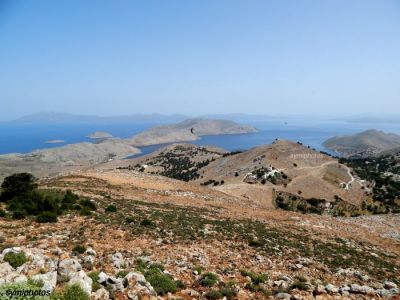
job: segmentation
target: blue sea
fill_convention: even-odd
[[[277,138],[301,142],[319,150],[328,151],[322,145],[323,141],[335,135],[342,135],[355,133],[372,128],[400,134],[400,124],[385,124],[351,123],[341,121],[305,119],[288,122],[282,120],[275,119],[255,122],[247,121],[242,123],[256,127],[260,132],[250,134],[207,136],[191,143],[202,145],[215,145],[230,151],[249,149],[256,146],[270,143]],[[11,153],[27,153],[37,149],[57,147],[67,144],[93,141],[86,136],[96,131],[105,131],[116,137],[127,138],[156,125],[161,125],[154,123],[88,123],[42,124],[0,123],[0,154]],[[156,145],[141,148],[142,155],[150,153],[164,145]],[[50,144],[45,142],[52,140],[64,140],[64,143]]]

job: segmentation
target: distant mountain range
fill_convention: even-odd
[[[49,123],[94,122],[139,122],[168,123],[175,123],[190,118],[190,116],[179,114],[137,114],[125,115],[105,116],[78,114],[55,112],[38,112],[18,118],[8,122],[17,123]],[[400,114],[382,115],[357,115],[344,117],[332,116],[319,116],[272,114],[263,114],[228,113],[226,114],[206,114],[197,116],[197,117],[213,119],[223,119],[232,120],[238,122],[261,122],[269,120],[283,120],[286,122],[293,122],[312,119],[327,121],[331,120],[342,121],[350,123],[372,123],[380,124],[385,123],[396,124],[400,123]]]
[[[92,115],[76,114],[57,112],[40,112],[24,116],[11,121],[9,122],[13,123],[82,123],[86,122],[95,123],[105,122],[112,123],[132,122],[141,123],[145,122],[163,124],[179,122],[189,118],[193,118],[193,116],[188,116],[181,114],[173,114],[169,115],[165,114],[138,114],[114,116],[104,116]],[[196,118],[218,119],[231,120],[237,122],[262,122],[274,120],[287,122],[289,123],[307,120],[310,120],[311,116],[301,115],[279,115],[232,113],[228,113],[226,114],[207,114],[196,116]],[[321,120],[334,119],[333,117],[325,116],[312,116],[312,119],[319,119]]]
[[[170,123],[178,122],[183,120],[188,117],[183,115],[177,114],[170,115],[156,114],[137,114],[118,116],[108,116],[86,115],[80,115],[67,113],[53,112],[40,112],[21,117],[10,122],[15,123],[80,123],[84,122],[97,123],[105,122],[114,123],[135,122],[140,123],[147,122]]]
[[[381,115],[379,116],[373,115],[354,116],[346,118],[344,120],[350,123],[373,123],[380,124],[384,123],[388,124],[400,124],[400,114],[392,114],[388,115]]]

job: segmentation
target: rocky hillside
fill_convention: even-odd
[[[135,136],[128,140],[131,145],[138,146],[143,146],[176,142],[190,141],[197,140],[200,136],[209,135],[236,134],[252,133],[257,131],[256,129],[250,126],[241,125],[232,121],[226,120],[216,120],[195,118],[197,119],[189,119],[173,125],[166,125],[154,127]]]
[[[281,192],[307,199],[319,199],[328,202],[336,203],[338,198],[352,205],[361,207],[361,203],[368,198],[366,184],[354,176],[350,168],[324,153],[320,153],[301,144],[287,141],[277,141],[272,144],[258,147],[242,152],[230,153],[192,145],[171,145],[145,157],[129,161],[130,168],[141,172],[157,174],[187,181],[191,180],[200,185],[212,188],[242,199],[250,199],[271,208],[277,205],[276,200],[277,192]],[[129,162],[125,161],[125,165]]]
[[[381,131],[375,130],[368,130],[354,135],[346,136],[339,136],[331,138],[324,142],[323,145],[328,148],[337,152],[346,157],[353,156],[366,157],[375,155],[381,152],[400,147],[400,136],[395,134],[387,133]]]
[[[123,162],[118,162],[118,169],[125,169],[134,170],[146,173],[163,175],[164,176],[181,180],[188,181],[196,179],[200,177],[199,170],[207,165],[211,162],[227,154],[228,152],[220,148],[212,146],[198,146],[190,144],[174,144],[165,147],[155,152],[148,155],[131,160],[126,160]]]
[[[45,223],[29,216],[18,220],[11,218],[12,207],[2,204],[0,251],[0,292],[24,290],[47,292],[55,299],[99,299],[311,299],[349,299],[394,298],[399,296],[400,219],[398,215],[366,216],[355,218],[334,218],[329,216],[307,215],[278,210],[269,210],[255,201],[245,200],[199,185],[130,170],[104,170],[83,172],[41,181],[39,188],[60,193],[68,189],[79,195],[78,200],[71,196],[64,197],[60,205],[71,204],[72,197],[78,203],[91,202],[91,212],[71,209],[59,214],[56,223]]]

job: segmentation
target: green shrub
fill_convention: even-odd
[[[146,280],[151,284],[158,295],[164,295],[170,292],[174,293],[178,290],[177,285],[175,281],[168,275],[163,273],[158,269],[153,269],[146,272],[145,275]]]
[[[211,272],[207,272],[203,274],[202,273],[202,277],[200,281],[200,284],[204,286],[211,287],[215,285],[218,281],[218,276],[215,274]]]
[[[116,206],[114,205],[108,205],[105,209],[106,212],[116,212],[117,210]]]
[[[192,268],[194,272],[195,271],[198,273],[196,274],[201,274],[203,270],[200,266],[195,266]]]
[[[3,259],[7,262],[14,268],[16,268],[26,263],[27,259],[24,252],[19,252],[17,253],[13,252],[9,252],[5,254]]]
[[[41,223],[53,223],[57,222],[57,214],[54,212],[46,211],[44,212],[43,212],[36,217],[36,222]]]
[[[80,205],[84,208],[89,209],[87,210],[91,210],[93,211],[97,209],[97,208],[94,202],[93,202],[88,199],[85,199],[80,201]]]
[[[41,291],[41,288],[31,282],[27,281],[29,282],[8,284],[0,285],[0,299],[3,300],[47,300],[50,299],[46,296],[43,296],[38,293],[42,292]],[[33,294],[38,294],[39,295],[24,295],[23,292],[25,291],[29,291]]]
[[[92,280],[92,289],[94,292],[101,288],[101,286],[99,282],[98,284],[99,276],[100,271],[93,271],[87,274]]]
[[[229,287],[222,287],[220,291],[223,297],[225,297],[229,300],[234,298],[236,296],[236,292],[233,288]]]
[[[6,217],[6,212],[2,209],[0,209],[0,217]]]
[[[306,291],[309,289],[308,284],[307,286],[306,282],[300,281],[298,280],[294,282],[291,286],[292,289],[296,289]]]
[[[245,289],[246,289],[252,292],[261,292],[265,293],[265,289],[259,285],[257,285],[252,283],[248,283],[245,285]]]
[[[249,246],[254,247],[258,247],[262,246],[262,243],[260,241],[256,240],[252,239],[254,240],[250,240],[249,242]]]
[[[256,273],[243,270],[241,270],[241,275],[247,277],[247,276],[250,277],[253,284],[258,285],[264,283],[268,280],[268,276],[266,274],[260,273]]]
[[[165,269],[165,268],[162,264],[158,263],[154,263],[150,265],[149,269],[152,270],[157,269],[161,271],[164,271]]]
[[[187,288],[186,284],[182,281],[180,280],[176,280],[175,282],[178,289],[180,290],[185,289]]]
[[[84,216],[90,216],[92,215],[92,211],[89,209],[85,207],[81,208],[79,211],[79,215]]]
[[[126,223],[128,223],[129,224],[134,222],[135,221],[134,217],[130,216],[129,216],[125,219]]]
[[[146,261],[145,263],[142,259],[138,259],[136,260],[137,268],[136,266],[135,270],[142,273],[145,273],[145,271],[147,267]]]
[[[62,203],[65,204],[75,204],[79,198],[79,196],[75,194],[70,190],[67,190],[62,200]]]
[[[26,212],[21,210],[15,210],[17,211],[13,211],[12,216],[12,218],[17,220],[24,219],[26,215]]]
[[[72,250],[74,252],[76,252],[82,254],[86,251],[86,248],[84,246],[80,245],[75,245]]]
[[[223,296],[221,292],[217,290],[212,290],[208,291],[205,295],[206,298],[212,300],[217,299],[221,299]]]
[[[71,285],[68,285],[65,289],[62,295],[62,300],[90,300],[90,298],[88,294],[83,290],[79,284],[75,284]]]
[[[120,270],[116,275],[117,278],[123,278],[130,272],[127,270]]]
[[[140,224],[140,225],[145,227],[149,227],[153,225],[153,222],[151,220],[147,219],[143,219]]]

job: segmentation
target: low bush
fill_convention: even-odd
[[[99,277],[99,273],[101,272],[97,271],[93,271],[89,273],[88,272],[88,276],[92,279],[92,289],[94,292],[101,288],[101,286],[99,282],[98,284]]]
[[[218,299],[224,298],[223,297],[223,295],[220,291],[216,290],[211,290],[209,291],[205,294],[205,296],[206,298],[211,300]]]
[[[260,273],[256,273],[244,271],[242,271],[242,275],[250,277],[251,280],[253,284],[258,285],[264,283],[268,280],[268,276],[266,274]]]
[[[75,245],[72,250],[74,252],[76,252],[82,254],[86,251],[86,248],[84,246],[80,245]]]
[[[235,298],[236,294],[237,294],[235,290],[231,287],[224,287],[220,289],[220,291],[223,297],[225,297],[229,300]]]
[[[57,214],[54,212],[46,211],[44,212],[43,212],[36,217],[36,222],[41,223],[53,223],[57,222]]]
[[[160,269],[154,268],[149,270],[145,273],[145,277],[148,282],[152,285],[157,294],[162,296],[170,292],[175,293],[178,289],[176,282],[175,282],[171,276],[163,273]]]
[[[19,252],[17,253],[13,252],[9,252],[5,254],[3,260],[7,262],[14,268],[16,268],[26,263],[27,259],[24,252]]]
[[[90,300],[90,299],[89,295],[85,292],[79,284],[72,284],[74,285],[69,285],[65,288],[61,298],[60,300]]]
[[[143,219],[140,224],[141,226],[148,227],[153,226],[153,222],[151,220],[147,219]]]
[[[127,218],[126,216],[125,222],[129,224],[132,223],[136,222],[135,221],[134,217],[128,216]]]
[[[130,272],[127,270],[120,270],[116,275],[117,278],[123,278]]]
[[[0,299],[5,300],[47,300],[50,298],[42,293],[46,291],[42,291],[40,287],[28,281],[29,282],[6,284],[0,285]],[[24,294],[23,295],[24,291],[30,291],[31,295]]]
[[[296,289],[305,291],[309,289],[309,286],[305,283],[307,282],[296,280],[291,286],[292,289]]]
[[[105,209],[106,212],[117,212],[117,207],[114,205],[108,205]]]
[[[207,272],[203,274],[202,273],[202,277],[200,281],[200,284],[204,286],[211,287],[218,283],[218,276],[215,274],[211,272]]]

